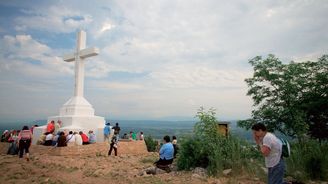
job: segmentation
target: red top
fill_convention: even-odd
[[[89,139],[87,135],[83,133],[81,134],[80,134],[82,138],[82,141],[85,142],[89,142]]]
[[[52,123],[48,123],[47,128],[47,132],[51,132],[50,133],[54,132],[55,128],[54,124]]]

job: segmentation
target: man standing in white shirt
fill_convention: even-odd
[[[284,184],[283,180],[285,169],[285,163],[281,155],[282,153],[282,144],[280,140],[273,134],[269,132],[268,133],[265,125],[261,123],[257,123],[252,126],[254,140],[255,140],[260,149],[260,151],[265,158],[265,164],[268,169],[268,184]]]

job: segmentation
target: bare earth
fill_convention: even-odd
[[[158,159],[158,153],[126,153],[116,156],[107,156],[106,151],[96,152],[93,154],[64,155],[53,155],[49,154],[50,148],[46,147],[41,149],[48,149],[48,152],[42,151],[35,147],[31,151],[31,159],[29,162],[24,159],[19,159],[17,155],[13,156],[4,154],[7,144],[1,142],[0,147],[0,183],[25,183],[23,184],[32,183],[95,183],[99,184],[106,183],[124,184],[153,183],[161,184],[162,183],[176,184],[181,183],[195,184],[204,183],[218,184],[229,183],[252,184],[264,184],[256,179],[252,179],[241,176],[236,178],[230,176],[218,178],[203,176],[196,174],[191,171],[173,171],[169,173],[154,175],[140,175],[144,169],[152,166],[152,163]],[[140,146],[132,144],[127,144],[124,146],[129,146],[129,150],[138,150]],[[106,143],[98,146],[104,146],[104,150],[109,150]],[[123,145],[118,149],[125,149]],[[132,146],[139,146],[135,148]],[[67,147],[64,149],[71,149]]]

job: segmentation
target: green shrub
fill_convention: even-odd
[[[202,107],[195,117],[199,117],[199,122],[196,123],[193,136],[185,137],[181,141],[178,160],[177,163],[178,169],[183,170],[189,170],[196,167],[205,167],[210,175],[216,175],[224,169],[232,169],[236,174],[240,174],[240,171],[247,170],[254,170],[251,164],[256,165],[250,162],[251,159],[263,158],[258,151],[257,151],[248,143],[239,139],[229,135],[228,137],[221,136],[217,130],[217,121],[215,117],[215,113],[213,109],[211,109],[206,113]]]
[[[301,143],[292,143],[291,148],[291,156],[286,159],[287,163],[287,175],[291,176],[299,181],[318,180],[328,180],[328,145],[326,142],[320,145],[317,141],[309,140]]]
[[[155,139],[153,139],[151,135],[149,135],[145,137],[145,140],[144,138],[147,148],[147,150],[150,152],[155,152],[157,147],[158,143]]]
[[[178,161],[177,162],[178,168],[182,170],[190,170],[191,168],[198,167],[202,167],[206,168],[208,165],[208,155],[204,149],[203,145],[201,140],[195,137],[185,137],[182,141],[180,145]]]

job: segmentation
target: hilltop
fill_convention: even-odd
[[[1,156],[0,163],[0,183],[6,182],[7,183],[72,183],[113,183],[117,184],[138,183],[167,183],[176,184],[183,183],[197,184],[201,183],[220,184],[228,183],[259,184],[264,183],[241,175],[235,178],[226,177],[218,178],[208,177],[194,171],[173,171],[169,173],[165,173],[156,175],[145,175],[141,176],[142,171],[147,168],[152,166],[152,163],[158,159],[158,154],[153,152],[144,152],[140,150],[138,145],[134,144],[129,144],[129,151],[116,157],[112,155],[108,157],[106,153],[108,145],[104,144],[94,145],[96,149],[93,154],[84,154],[81,152],[75,155],[70,154],[66,155],[62,152],[63,155],[49,154],[51,148],[32,145],[31,156],[31,160],[28,162],[15,156],[8,155],[4,154],[7,144],[2,142],[0,145]],[[41,151],[37,152],[36,150],[44,150],[48,148],[48,151]],[[119,149],[124,149],[122,144]],[[139,151],[133,153],[137,148]],[[96,148],[100,146],[104,149]],[[137,153],[141,151],[143,153]]]

